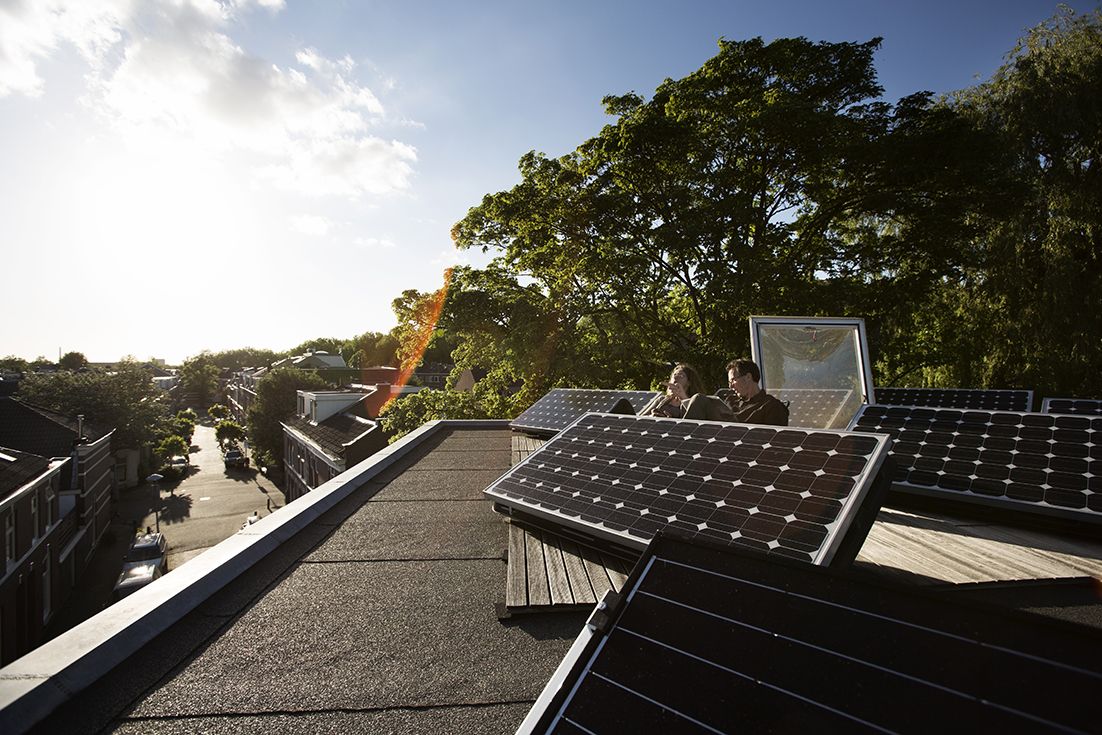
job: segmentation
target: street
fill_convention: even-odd
[[[283,492],[254,468],[226,470],[215,436],[215,430],[209,423],[196,425],[189,457],[192,467],[187,477],[177,481],[163,481],[120,491],[115,507],[115,518],[67,601],[52,618],[46,629],[46,641],[97,613],[110,603],[113,588],[135,529],[160,528],[167,541],[169,574],[180,566],[238,531],[249,515],[256,511],[262,518],[284,505]]]
[[[159,494],[159,525],[167,540],[169,569],[174,569],[236,532],[253,511],[264,517],[284,504],[283,493],[253,467],[229,470],[225,468],[212,425],[197,424],[192,440],[193,450],[189,456],[192,467],[188,476],[177,483],[162,481]],[[139,487],[122,495],[142,493],[146,495],[145,504],[138,500],[133,504],[121,499],[118,511],[120,518],[133,518],[139,528],[157,527],[156,507],[147,501],[152,498],[152,488]]]

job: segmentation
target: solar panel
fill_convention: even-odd
[[[772,391],[772,395],[780,400],[789,402],[789,426],[813,428],[845,428],[853,414],[844,411],[855,396],[853,389],[784,388]]]
[[[520,727],[518,733],[578,733],[677,732],[711,733],[990,732],[1097,732],[1102,713],[1098,692],[1102,683],[1102,634],[1092,628],[975,604],[849,574],[791,563],[783,559],[660,536],[645,553],[621,593],[595,612]]]
[[[1043,400],[1041,409],[1042,413],[1093,415],[1102,415],[1102,399],[1089,399],[1055,398],[1050,397]]]
[[[970,411],[920,407],[893,407],[874,405],[865,407],[854,421],[854,431],[888,433],[894,440],[890,453],[895,460],[894,487],[911,493],[1096,523],[1102,521],[1102,445],[1097,443],[1102,429],[1102,418],[1021,412]]]
[[[886,388],[876,387],[875,392],[875,403],[883,405],[918,406],[966,409],[1020,411],[1030,411],[1032,406],[1032,391],[1025,390],[976,389],[938,388]]]
[[[588,413],[484,490],[502,512],[585,543],[638,554],[657,531],[668,528],[820,564],[848,563],[857,552],[877,511],[888,473],[874,492],[873,487],[887,451],[888,438],[824,430],[800,430],[739,424]]]
[[[621,399],[627,399],[637,414],[659,393],[651,391],[628,391],[612,390],[556,388],[545,395],[510,423],[510,428],[548,436],[554,435],[586,413],[593,412],[607,412]]]

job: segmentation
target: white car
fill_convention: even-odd
[[[162,576],[161,566],[153,562],[147,562],[125,566],[114,587],[113,594],[113,601],[118,601],[144,587]]]
[[[187,458],[183,456],[178,455],[171,458],[169,464],[170,468],[182,474],[186,474],[190,466]]]

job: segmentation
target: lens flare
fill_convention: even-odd
[[[407,385],[417,366],[421,363],[425,351],[433,335],[444,305],[452,278],[453,268],[447,268],[444,272],[444,281],[442,287],[433,294],[422,314],[420,306],[414,316],[417,322],[415,334],[409,339],[413,348],[407,351],[409,357],[403,361],[404,366],[400,372],[391,395],[383,404],[384,408],[401,395],[401,390]]]

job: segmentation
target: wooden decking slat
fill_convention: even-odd
[[[527,572],[525,542],[525,534],[523,529],[509,523],[508,553],[506,591],[506,606],[511,607],[523,607],[528,605],[527,584]]]
[[[578,546],[596,599],[600,600],[614,586],[599,552],[588,548]]]
[[[525,533],[525,540],[527,572],[528,606],[538,606],[551,604],[551,598],[547,568],[545,561],[543,545],[540,539],[530,533]]]
[[[552,604],[574,604],[575,600],[569,580],[567,572],[563,553],[557,542],[558,538],[550,534],[541,534],[549,584]]]
[[[576,543],[560,538],[560,544],[564,559],[565,568],[569,579],[576,603],[581,604],[595,604],[598,600],[594,592],[580,549]]]

